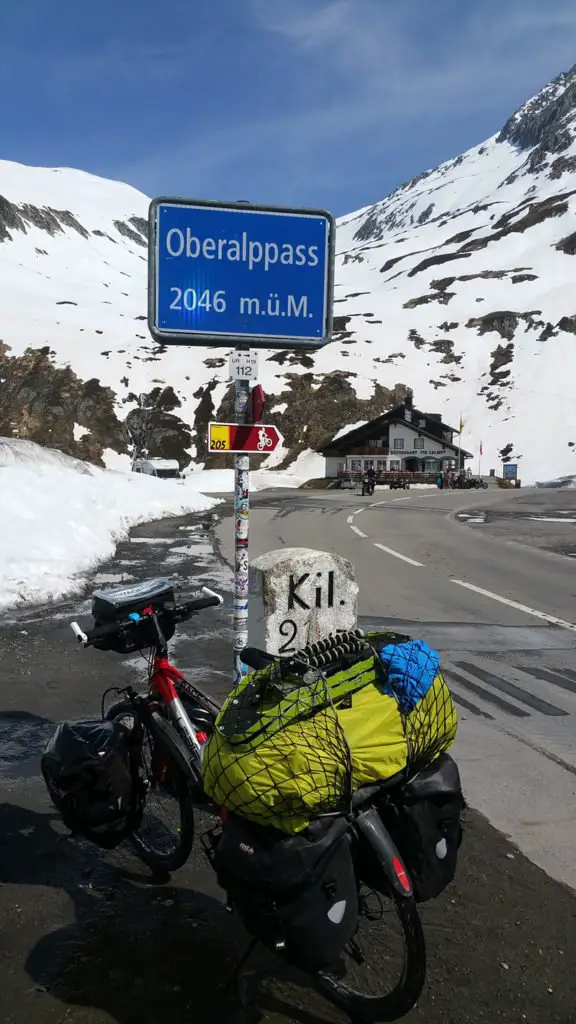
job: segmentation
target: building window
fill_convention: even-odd
[[[403,450],[404,448],[404,438],[398,437],[399,438],[394,438],[394,441],[393,446],[394,450]]]
[[[448,432],[444,431],[442,436],[444,441],[450,443],[452,442],[452,436],[450,432]]]
[[[400,460],[392,460],[394,459],[390,460],[390,470],[393,471],[397,471],[401,469],[401,464]]]
[[[414,449],[423,449],[424,447],[424,442],[425,444],[424,438],[415,438],[414,441]]]
[[[386,460],[377,460],[377,471],[380,473],[386,472],[386,467],[387,465]]]
[[[373,469],[374,467],[374,460],[372,459],[364,459],[364,470]]]
[[[344,474],[346,466],[345,467],[345,462],[338,462],[337,465],[337,474],[340,475]]]
[[[382,445],[381,444],[380,440],[372,438],[368,442],[368,446],[372,448],[378,448]]]
[[[354,458],[350,460],[350,468],[351,472],[357,472],[361,471],[362,463],[360,459],[354,459]]]
[[[408,423],[412,421],[412,411],[406,407],[405,412],[405,419]]]
[[[419,427],[424,429],[426,425],[426,423],[425,419],[421,419],[418,421],[418,425]]]

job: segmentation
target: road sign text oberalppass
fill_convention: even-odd
[[[330,339],[332,323],[334,241],[334,219],[326,212],[157,198],[150,206],[149,274],[149,328],[155,339],[164,344],[229,346],[244,341],[254,348],[317,348]]]

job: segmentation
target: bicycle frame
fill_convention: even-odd
[[[174,666],[170,663],[168,656],[168,646],[156,614],[152,608],[144,610],[143,615],[149,616],[156,634],[156,645],[149,680],[150,693],[166,708],[167,717],[172,721],[188,748],[194,752],[200,762],[201,760],[203,744],[207,741],[208,735],[202,730],[197,730],[190,719],[177,692],[176,684],[180,682],[188,686],[185,676]]]

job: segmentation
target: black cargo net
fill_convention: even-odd
[[[343,813],[349,809],[352,792],[352,775],[350,749],[335,706],[339,683],[348,686],[360,685],[368,661],[373,674],[373,653],[357,633],[340,633],[308,646],[295,655],[253,673],[234,689],[218,722],[217,735],[206,751],[203,769],[212,797],[230,810],[263,824],[272,824],[291,832],[305,826],[311,818],[322,814]]]
[[[217,804],[248,819],[292,833],[304,828],[312,818],[322,814],[348,812],[352,793],[352,757],[338,711],[348,706],[356,693],[369,684],[396,700],[407,743],[407,767],[410,772],[430,763],[450,746],[456,734],[457,719],[454,704],[439,669],[439,656],[426,645],[394,632],[364,635],[358,631],[331,636],[246,677],[230,694],[204,756],[203,773],[207,792]]]

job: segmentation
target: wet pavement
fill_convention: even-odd
[[[553,490],[547,488],[532,490],[517,496],[512,508],[504,503],[491,508],[474,508],[472,495],[470,502],[471,508],[457,514],[457,519],[466,525],[506,540],[549,551],[576,559],[576,490],[571,489]]]
[[[90,610],[86,595],[48,609],[20,611],[0,620],[0,1020],[5,1024],[182,1024],[224,1024],[242,1019],[237,1001],[226,989],[226,981],[247,940],[236,920],[226,913],[212,873],[197,846],[190,862],[164,885],[156,884],[126,847],[107,854],[69,838],[50,805],[39,775],[39,758],[47,738],[58,719],[97,714],[103,690],[144,677],[141,660],[78,648],[67,623]],[[528,861],[473,809],[468,814],[457,882],[422,912],[430,957],[428,982],[419,1006],[404,1019],[411,1024],[576,1024],[576,897]],[[231,673],[231,578],[229,569],[212,550],[212,530],[221,508],[212,513],[141,526],[94,577],[95,585],[174,574],[175,581],[191,591],[204,584],[225,592],[226,604],[184,625],[174,645],[175,660],[185,672],[220,697],[226,692]],[[304,990],[281,979],[271,983],[261,1005],[266,1021],[308,1024],[342,1018]],[[253,964],[271,969],[272,961],[258,953]],[[199,832],[210,823],[199,819]]]

